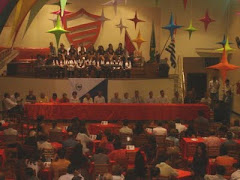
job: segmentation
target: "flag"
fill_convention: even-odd
[[[135,46],[134,46],[132,41],[126,29],[125,31],[125,48],[129,55],[133,54],[136,49]]]
[[[173,38],[170,43],[166,49],[164,49],[170,53],[170,57],[171,65],[173,68],[176,68],[176,64],[175,49],[175,41]]]
[[[152,32],[151,36],[150,49],[150,61],[154,61],[155,59],[155,51],[156,45],[155,36],[154,23],[152,23]]]

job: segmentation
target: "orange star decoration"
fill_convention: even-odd
[[[142,37],[140,30],[139,31],[137,38],[132,41],[135,42],[137,44],[138,48],[138,51],[141,47],[142,43],[146,42]]]
[[[223,83],[225,83],[225,81],[227,76],[227,72],[232,70],[239,69],[240,67],[238,66],[233,65],[228,63],[226,50],[224,48],[222,58],[220,63],[206,68],[211,69],[218,69],[220,71]]]

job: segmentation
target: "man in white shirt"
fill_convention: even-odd
[[[129,99],[129,93],[125,92],[124,94],[124,98],[122,99],[121,103],[132,103],[131,99]]]
[[[83,98],[83,103],[92,104],[93,103],[93,99],[91,97],[89,93],[88,92],[85,96],[84,100]]]
[[[4,135],[17,135],[18,133],[18,131],[14,129],[13,130],[13,125],[11,122],[9,125],[9,128],[4,130],[4,132],[3,130]]]
[[[185,125],[181,124],[180,119],[176,119],[175,122],[176,129],[177,129],[179,133],[180,133],[187,130],[187,127]]]
[[[72,96],[70,100],[71,103],[79,103],[79,98],[77,97],[77,93],[78,92],[74,91],[72,92]]]
[[[135,95],[132,99],[132,103],[144,103],[144,101],[142,97],[140,95],[139,97],[139,92],[137,89],[135,92]]]
[[[180,97],[178,92],[177,91],[174,93],[174,97],[172,99],[172,103],[175,104],[182,104],[183,102],[182,98]]]
[[[102,95],[102,91],[99,91],[97,96],[94,97],[94,103],[106,103],[105,100],[105,99]]]
[[[160,121],[158,121],[157,126],[156,128],[153,128],[153,134],[156,135],[166,136],[167,134],[167,129],[163,128],[162,126],[162,122]]]
[[[158,98],[157,103],[164,104],[165,104],[169,103],[168,99],[165,95],[165,94],[164,90],[161,90],[160,92],[160,96]]]
[[[153,92],[151,91],[149,92],[149,96],[146,100],[146,103],[156,103],[156,100],[153,96]]]
[[[231,176],[231,180],[240,180],[240,160],[239,162],[233,165],[233,167],[237,170],[233,172]]]
[[[79,170],[71,164],[70,164],[67,169],[67,173],[64,175],[60,176],[58,180],[72,180],[75,175],[76,177],[76,173],[81,179],[82,180],[84,180],[84,177],[81,175]]]
[[[213,78],[214,79],[210,81],[209,84],[209,88],[210,96],[213,102],[214,101],[218,101],[219,99],[219,92],[220,84],[215,75]]]
[[[118,131],[122,134],[133,134],[133,130],[132,129],[128,127],[128,120],[124,120],[123,123],[123,127]]]
[[[8,111],[12,109],[17,106],[17,102],[15,102],[11,99],[9,94],[7,93],[5,93],[4,96],[3,103],[4,109]]]
[[[217,166],[216,169],[216,175],[205,175],[204,180],[226,180],[228,179],[224,178],[224,173],[225,175],[226,170],[224,166]]]
[[[121,98],[120,100],[119,95],[117,91],[116,93],[115,91],[114,96],[110,101],[112,103],[120,103],[121,102]]]

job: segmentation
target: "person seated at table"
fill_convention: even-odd
[[[187,129],[187,127],[185,125],[181,124],[181,121],[178,117],[175,121],[175,125],[177,130],[178,130],[179,134],[182,132],[186,131]]]
[[[87,135],[86,129],[82,128],[78,130],[80,131],[79,132],[76,137],[76,140],[80,142],[78,143],[81,143],[83,147],[82,149],[84,154],[88,153],[89,151],[88,147],[87,149],[87,144],[90,142],[92,142],[92,139],[89,137]]]
[[[30,90],[28,95],[26,97],[26,102],[33,103],[37,102],[36,101],[36,96],[34,95],[32,90]]]
[[[198,116],[195,120],[194,118],[194,128],[197,132],[199,134],[203,136],[207,129],[206,129],[209,125],[209,123],[208,118],[207,120],[204,116],[204,112],[202,111],[198,111]]]
[[[90,94],[88,93],[86,93],[84,99],[83,98],[83,103],[92,104],[93,103],[93,99],[92,99]]]
[[[78,96],[77,98],[77,93],[78,92],[74,91],[72,92],[72,96],[70,100],[71,103],[79,103],[80,102]]]
[[[133,130],[132,129],[128,127],[128,122],[129,124],[128,120],[124,120],[123,123],[123,127],[118,131],[122,134],[133,134]]]
[[[57,93],[53,93],[52,96],[52,98],[50,100],[51,103],[59,103],[59,100],[57,96]]]
[[[52,128],[50,128],[49,132],[60,132],[63,130],[61,128],[57,126],[57,121],[53,121],[52,124]]]
[[[141,121],[137,121],[135,125],[135,127],[133,131],[133,134],[136,135],[145,134],[146,133],[144,129],[143,124]]]
[[[76,141],[74,137],[72,132],[68,132],[68,136],[67,139],[62,142],[63,146],[63,148],[71,148],[75,147],[78,143],[78,141]]]
[[[182,99],[179,95],[179,92],[176,91],[174,94],[174,97],[172,99],[172,103],[175,104],[182,104],[183,103]]]
[[[225,167],[232,167],[234,163],[238,162],[234,159],[235,158],[229,156],[228,154],[228,150],[227,147],[223,146],[221,146],[220,149],[220,156],[217,157],[215,162],[217,166],[218,165],[221,165]]]
[[[24,172],[25,174],[25,176],[24,177],[28,180],[39,180],[37,176],[36,178],[35,171],[31,168],[25,168]]]
[[[217,137],[215,131],[213,130],[210,131],[210,136],[205,139],[204,142],[208,148],[213,147],[219,147],[220,148],[221,143],[221,139]]]
[[[3,106],[4,110],[8,111],[10,113],[20,113],[20,115],[23,111],[23,107],[16,102],[15,102],[11,99],[9,94],[7,93],[5,93],[4,96],[4,98],[2,102],[3,102]]]
[[[144,103],[144,99],[139,95],[139,91],[137,90],[135,90],[134,94],[135,94],[131,101],[133,103]]]
[[[107,164],[111,163],[109,161],[109,157],[104,153],[104,149],[100,147],[98,147],[96,151],[96,155],[95,153],[92,157],[92,161],[95,163],[93,164]]]
[[[30,168],[32,168],[34,170],[36,178],[37,176],[38,178],[38,174],[40,170],[44,168],[43,162],[40,159],[40,155],[39,151],[35,151],[35,152],[31,154],[29,158],[27,158],[25,162],[27,167]]]
[[[11,94],[11,97],[10,97],[12,101],[18,104],[21,104],[23,100],[20,96],[20,93],[19,92],[15,92],[12,96]]]
[[[206,175],[204,176],[204,180],[228,180],[224,178],[224,173],[225,175],[226,170],[224,166],[217,166],[216,169],[216,175]]]
[[[160,93],[160,95],[157,99],[157,103],[164,104],[170,103],[169,102],[169,101],[167,97],[166,98],[164,90],[161,90]]]
[[[153,92],[151,91],[149,92],[149,96],[145,101],[145,103],[156,103],[156,100],[153,96]]]
[[[85,169],[83,168],[86,168],[87,169],[89,165],[89,160],[83,153],[83,148],[82,144],[78,143],[74,148],[71,154],[70,155],[69,159],[72,165],[77,167]]]
[[[61,103],[69,103],[69,100],[66,93],[63,93],[62,98],[58,101]]]
[[[60,176],[58,180],[71,180],[77,176],[81,177],[79,178],[82,179],[84,180],[84,178],[81,174],[77,166],[73,165],[74,164],[69,164],[67,168],[67,173],[64,175]]]
[[[110,130],[106,129],[104,132],[103,136],[99,145],[99,147],[105,148],[104,149],[106,152],[108,154],[114,150],[113,141],[114,137],[113,139],[113,135],[112,135]]]
[[[144,157],[141,151],[142,150],[138,150],[138,151],[135,156],[134,168],[136,173],[137,178],[143,179],[141,178],[145,179],[146,173],[146,167]]]
[[[196,149],[195,153],[193,157],[192,166],[193,176],[194,178],[198,178],[203,179],[204,175],[205,177],[207,167],[208,165],[209,159],[207,154],[206,145],[203,143],[198,143]]]
[[[26,138],[24,143],[25,145],[37,147],[37,142],[36,131],[32,130],[31,130]]]
[[[231,126],[229,130],[235,134],[235,136],[238,136],[240,133],[240,122],[239,124],[240,121],[238,120],[234,120],[234,125],[232,127]]]
[[[157,135],[166,136],[167,134],[167,129],[163,128],[163,125],[161,121],[158,121],[157,126],[158,127],[153,128],[153,135]]]
[[[71,121],[70,125],[67,127],[67,132],[72,132],[74,136],[75,135],[78,133],[79,129],[79,118],[78,117],[74,117]]]
[[[98,95],[94,97],[94,103],[106,103],[105,99],[102,95],[102,91],[98,91]]]
[[[176,177],[178,176],[178,172],[169,165],[168,164],[168,156],[166,155],[162,160],[162,162],[158,162],[160,163],[155,166],[160,169],[160,176],[169,177]]]
[[[51,168],[54,173],[54,180],[57,180],[59,176],[59,172],[62,170],[67,170],[68,165],[69,167],[70,161],[66,159],[65,158],[65,153],[66,153],[65,149],[60,149],[57,154],[57,156],[53,161],[51,164]]]
[[[179,139],[176,137],[178,137],[178,133],[177,129],[171,129],[169,133],[169,136],[165,139],[168,140],[173,141],[174,142],[174,146],[179,146]]]
[[[240,159],[237,164],[236,162],[233,166],[234,171],[233,169],[234,172],[231,174],[231,180],[239,180],[240,178]]]
[[[115,97],[111,98],[110,103],[120,103],[121,101],[120,97],[119,99],[119,94],[120,93],[116,92],[115,91],[114,96]]]
[[[53,149],[53,147],[47,140],[47,136],[45,135],[39,135],[38,138],[37,146],[39,150],[48,149]]]
[[[128,104],[126,103],[131,103],[132,102],[130,98],[129,97],[129,93],[125,92],[124,95],[123,99],[122,99],[121,103]]]
[[[200,102],[203,104],[204,104],[210,107],[211,103],[211,97],[210,99],[209,94],[207,91],[204,96],[201,100]]]
[[[42,103],[48,103],[49,101],[48,97],[44,94],[46,93],[40,93],[40,97],[38,98],[37,102]]]
[[[194,104],[195,103],[195,99],[193,95],[193,92],[192,91],[188,91],[187,94],[184,99],[184,104]]]
[[[226,147],[234,145],[237,145],[237,142],[233,140],[233,133],[229,131],[228,131],[226,135],[227,140],[221,144],[223,145],[221,146],[226,146]]]
[[[18,135],[18,131],[15,129],[14,128],[14,124],[11,122],[10,121],[8,128],[3,131],[4,135]]]

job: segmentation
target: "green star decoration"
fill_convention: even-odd
[[[225,46],[226,47],[217,49],[217,51],[223,52],[224,50],[224,48],[225,48],[226,52],[236,50],[230,47],[228,37],[227,37]]]
[[[61,13],[61,17],[63,17],[65,8],[67,3],[67,0],[60,0]]]
[[[193,20],[191,20],[188,28],[184,30],[189,32],[189,39],[191,39],[191,36],[193,32],[197,31],[197,30],[194,26],[193,28],[192,21]]]
[[[58,48],[59,44],[59,43],[61,35],[70,32],[62,28],[61,23],[60,16],[58,16],[57,19],[56,26],[52,29],[47,32],[50,33],[54,34],[56,39],[57,45]]]

